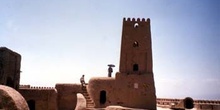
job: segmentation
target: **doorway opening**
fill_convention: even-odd
[[[35,110],[35,101],[34,100],[31,100],[27,101],[27,102],[30,110]]]
[[[105,104],[106,102],[106,91],[102,90],[101,92],[100,90],[100,104]]]

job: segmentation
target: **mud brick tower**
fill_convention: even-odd
[[[129,75],[130,74],[151,74],[153,73],[152,68],[152,57],[151,40],[150,21],[148,18],[146,22],[143,18],[141,22],[138,18],[136,22],[133,18],[131,22],[130,19],[125,20],[124,18],[123,23],[122,37],[121,48],[120,67],[120,73],[123,74]]]
[[[88,93],[90,94],[91,98],[95,104],[95,107],[99,108],[100,107],[104,107],[112,105],[118,105],[127,107],[138,108],[143,108],[151,110],[156,110],[156,99],[154,81],[152,67],[152,59],[151,38],[150,23],[150,19],[136,19],[124,18],[123,20],[121,48],[120,64],[119,68],[119,72],[116,73],[116,77],[114,78],[102,77],[98,77],[90,79],[88,87]]]
[[[21,55],[5,47],[0,47],[0,84],[9,86],[17,90],[19,89],[20,75],[20,69]]]
[[[152,66],[152,57],[151,38],[150,19],[144,20],[146,19],[132,19],[128,18],[127,21],[124,17],[123,23],[122,36],[121,46],[121,50],[120,63],[119,72],[116,77],[116,81],[123,82],[121,81],[125,82],[124,89],[126,93],[127,99],[131,101],[132,102],[128,105],[134,105],[134,107],[139,107],[151,109],[156,109],[156,99],[154,82]]]

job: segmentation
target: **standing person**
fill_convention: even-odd
[[[111,75],[113,71],[112,67],[110,66],[109,65],[108,72],[108,77],[111,77]]]
[[[108,71],[108,77],[111,77],[113,70],[113,68],[111,68],[116,66],[112,64],[107,65],[109,66]]]
[[[80,79],[81,84],[82,88],[87,84],[85,84],[84,75],[82,75],[82,77]]]

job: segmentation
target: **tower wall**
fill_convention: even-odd
[[[0,47],[0,84],[4,85],[9,86],[17,90],[18,90],[20,81],[20,69],[21,55],[5,47]]]
[[[129,17],[128,19],[124,18],[123,21],[121,45],[121,52],[120,61],[120,65],[119,69],[122,74],[137,74],[135,73],[141,74],[152,73],[152,59],[151,40],[150,23],[150,19],[144,19],[140,20],[139,17],[136,21],[133,17],[132,21]],[[136,64],[136,68],[135,66]]]
[[[138,19],[132,18],[133,19],[128,18],[124,18],[123,21],[122,37],[121,46],[121,51],[120,62],[119,73],[116,74],[116,82],[118,87],[121,88],[121,99],[123,103],[124,106],[133,107],[139,108],[156,109],[156,100],[155,89],[153,73],[152,50],[151,42],[151,38],[150,19],[144,19],[136,18]]]

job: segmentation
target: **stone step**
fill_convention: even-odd
[[[91,103],[87,103],[87,105],[94,105],[94,103],[92,101]]]
[[[94,108],[94,103],[92,99],[90,97],[87,91],[86,87],[82,87],[86,89],[83,89],[82,93],[86,100],[86,104],[87,108]]]
[[[82,94],[88,94],[87,90],[86,92],[82,92]]]
[[[84,96],[86,100],[87,99],[92,99],[88,96]]]
[[[81,93],[84,95],[90,95],[87,93]]]
[[[94,106],[94,103],[87,103],[87,105]]]
[[[91,103],[92,99],[90,98],[88,99],[86,99],[86,101],[90,101]]]
[[[88,95],[82,95],[86,98],[90,98],[90,96]]]
[[[87,90],[84,91],[83,89],[82,93],[87,93]]]
[[[94,108],[96,106],[92,105],[88,105],[85,107],[90,108]]]
[[[90,95],[87,93],[81,93],[84,95]]]
[[[86,100],[86,102],[91,104],[92,102],[93,104],[95,103],[91,100]]]

